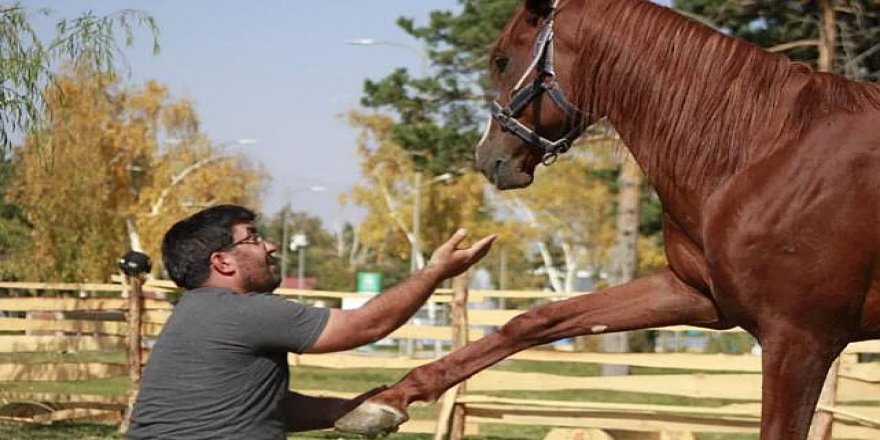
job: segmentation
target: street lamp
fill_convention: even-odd
[[[422,174],[421,170],[416,170],[414,178],[412,226],[410,269],[412,274],[424,266],[424,258],[421,253],[420,244],[420,232],[421,192],[422,187],[441,181],[449,180],[452,176],[449,172],[436,177],[426,184],[422,184]],[[373,46],[382,45],[402,48],[418,55],[421,61],[421,67],[420,76],[425,77],[428,73],[430,60],[426,52],[416,47],[403,43],[370,38],[357,38],[347,40],[348,45]],[[436,325],[436,304],[432,301],[428,301],[428,318],[431,325]],[[440,342],[435,339],[435,355],[439,358],[440,350]],[[410,355],[413,351],[412,340],[409,340],[407,351]]]
[[[414,203],[412,223],[413,234],[411,254],[411,272],[415,272],[425,266],[424,258],[421,253],[420,242],[420,230],[421,196],[422,188],[430,186],[437,183],[450,181],[455,175],[451,172],[447,172],[440,175],[436,176],[426,183],[422,183],[422,172],[416,172],[413,193]]]
[[[410,268],[411,274],[423,267],[424,263],[420,247],[420,220],[421,202],[422,172],[417,170],[414,177],[412,229]],[[429,65],[429,58],[426,52],[414,46],[403,43],[372,38],[353,38],[346,41],[349,45],[370,46],[377,46],[381,45],[402,48],[418,55],[421,61],[421,76],[427,76]]]
[[[429,58],[426,52],[416,47],[403,43],[370,38],[353,38],[346,41],[349,45],[370,46],[376,46],[381,45],[401,48],[412,52],[419,56],[421,60],[421,69],[420,73],[423,77],[427,75],[429,63]]]
[[[289,239],[289,227],[287,219],[288,212],[291,210],[291,201],[293,194],[301,192],[322,192],[327,191],[326,187],[318,185],[289,189],[285,193],[286,205],[282,212],[282,247],[281,270],[281,279],[283,284],[287,277],[287,260],[288,250],[294,251],[294,241]],[[301,287],[303,273],[299,273],[298,287]],[[303,255],[300,251],[300,270],[302,270],[302,261]],[[305,236],[301,234],[297,234],[292,238],[297,239],[297,235],[302,235],[302,239],[305,240]],[[304,241],[303,247],[307,245],[307,241]]]
[[[299,256],[298,260],[298,270],[297,289],[303,289],[304,270],[305,262],[304,258],[305,254],[304,252],[309,243],[307,237],[304,233],[297,233],[299,234],[294,234],[289,244],[290,251],[297,251]]]

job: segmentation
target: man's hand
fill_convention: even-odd
[[[449,240],[435,250],[431,258],[426,267],[427,270],[436,270],[442,279],[452,278],[464,272],[474,264],[483,258],[488,252],[497,237],[496,235],[491,235],[483,238],[468,248],[462,249],[458,249],[458,247],[468,235],[466,229],[458,229]]]
[[[462,273],[486,255],[496,237],[492,235],[482,239],[468,248],[457,249],[467,236],[466,230],[461,229],[435,251],[426,267],[379,295],[375,296],[360,308],[349,310],[332,309],[326,325],[308,353],[323,353],[347,350],[369,343],[380,340],[402,325],[417,312],[442,281]]]

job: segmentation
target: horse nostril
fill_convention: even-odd
[[[492,164],[490,172],[486,173],[489,180],[493,183],[497,183],[499,174],[502,166],[506,161],[505,159],[496,159]]]

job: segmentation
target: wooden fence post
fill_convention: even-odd
[[[143,285],[145,281],[145,276],[151,269],[149,257],[141,253],[132,251],[123,256],[119,261],[119,266],[126,275],[129,288],[128,295],[128,305],[126,315],[126,319],[128,326],[127,349],[127,360],[130,382],[127,405],[124,416],[119,427],[119,432],[123,434],[127,432],[130,425],[132,413],[137,396],[141,380],[142,356],[142,338],[141,327],[143,308]]]
[[[464,394],[466,383],[462,382],[444,393],[441,403],[441,408],[434,434],[434,440],[442,440],[448,431],[450,440],[459,440],[463,438],[465,429],[465,406],[456,403],[456,399]],[[466,272],[453,279],[453,296],[450,304],[452,325],[452,351],[459,349],[468,344],[468,328],[467,309],[468,295],[469,273]]]
[[[833,363],[828,373],[822,389],[816,410],[808,437],[808,440],[830,440],[832,432],[834,416],[833,412],[828,409],[835,405],[838,384],[839,370],[842,354]]]

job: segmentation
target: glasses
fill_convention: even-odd
[[[225,247],[221,248],[218,252],[223,252],[228,251],[235,247],[239,245],[246,244],[253,244],[262,245],[264,242],[264,238],[260,234],[260,233],[255,231],[250,233],[246,236],[240,240],[236,241]]]

